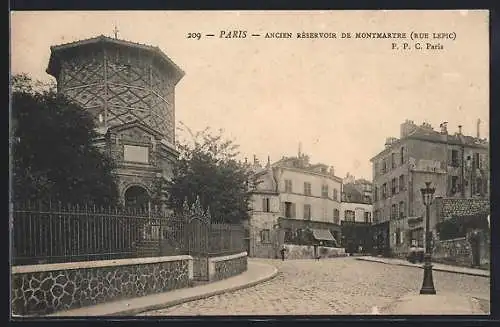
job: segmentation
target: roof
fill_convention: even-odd
[[[370,159],[371,162],[378,157],[392,150],[394,147],[399,146],[406,140],[418,140],[438,143],[442,143],[452,145],[464,145],[469,147],[482,148],[488,148],[489,144],[486,140],[479,139],[475,137],[470,136],[461,134],[443,134],[437,131],[424,128],[417,128],[417,129],[405,137],[400,139],[396,139],[390,146],[381,151]]]
[[[165,64],[165,66],[173,70],[175,75],[175,84],[185,75],[185,72],[170,59],[159,47],[112,38],[102,35],[96,37],[58,45],[50,46],[51,54],[48,67],[46,71],[49,74],[57,78],[59,73],[60,65],[60,60],[58,53],[69,49],[102,43],[106,43],[113,44],[125,47],[129,47],[148,51],[158,56]]]

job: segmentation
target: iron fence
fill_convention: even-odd
[[[244,231],[243,226],[207,222],[198,226],[199,233],[193,233],[193,227],[188,215],[176,215],[164,210],[153,209],[145,210],[125,208],[99,208],[92,206],[67,205],[47,203],[27,203],[14,205],[11,235],[12,243],[12,264],[18,265],[83,261],[189,254],[200,256],[214,256],[230,254],[244,251],[243,241]]]

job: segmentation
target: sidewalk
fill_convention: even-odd
[[[275,277],[278,272],[277,268],[271,265],[253,261],[249,258],[247,271],[237,276],[232,277],[219,281],[189,288],[185,288],[167,292],[154,294],[136,298],[127,299],[90,306],[66,311],[60,311],[47,316],[49,317],[88,316],[126,316],[136,315],[142,312],[157,310],[200,299],[253,286],[271,279]]]
[[[380,309],[374,308],[372,314],[391,315],[484,315],[489,314],[482,311],[478,301],[473,298],[450,293],[431,295],[423,295],[412,293],[399,299],[385,307]]]
[[[437,263],[432,263],[432,269],[435,271],[440,271],[454,273],[476,276],[485,277],[490,278],[490,271],[479,269],[455,266]],[[405,260],[401,259],[389,258],[385,258],[369,256],[365,256],[363,257],[356,257],[356,260],[359,260],[375,262],[394,265],[404,266],[415,267],[423,269],[423,263],[417,263],[413,264]]]

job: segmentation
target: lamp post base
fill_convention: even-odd
[[[430,262],[429,261],[430,258],[425,258],[427,259],[424,265],[424,277],[422,287],[420,291],[420,294],[427,295],[435,295],[436,291],[434,287],[432,272],[432,266]]]

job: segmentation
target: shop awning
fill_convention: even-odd
[[[313,237],[317,240],[332,241],[336,242],[335,238],[333,236],[330,232],[329,230],[323,229],[314,229],[312,230],[313,234]]]

